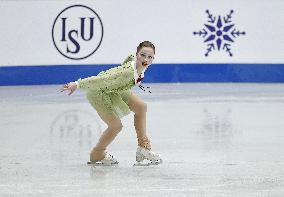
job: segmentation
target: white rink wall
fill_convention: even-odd
[[[222,0],[183,0],[175,1],[165,0],[145,1],[129,0],[66,1],[44,0],[15,1],[1,0],[0,5],[0,22],[1,26],[0,39],[0,85],[22,85],[59,84],[94,75],[101,71],[119,65],[128,54],[136,52],[137,45],[144,40],[151,40],[156,46],[156,55],[154,63],[147,72],[144,82],[154,83],[193,82],[241,82],[284,83],[284,27],[284,1],[280,0],[234,0],[230,1]]]
[[[1,0],[0,5],[0,23],[2,27],[0,35],[0,66],[72,64],[81,64],[120,63],[127,54],[135,52],[137,44],[143,40],[151,40],[156,44],[157,50],[156,63],[284,63],[284,39],[284,30],[283,26],[284,20],[284,1],[280,0],[269,1],[265,0],[235,0],[231,1],[221,0],[181,0],[177,1],[165,0],[145,1],[129,0],[117,1],[113,0],[81,1],[62,1],[43,0],[15,1]],[[104,29],[104,34],[101,45],[95,53],[86,59],[75,61],[62,56],[56,49],[52,40],[52,26],[57,15],[65,8],[76,4],[81,4],[92,8],[101,18]],[[212,51],[208,57],[203,56],[206,51],[203,37],[193,35],[194,31],[202,30],[207,20],[206,9],[214,16],[225,16],[233,9],[232,20],[237,30],[245,31],[246,35],[238,36],[232,44],[233,58],[224,51]]]

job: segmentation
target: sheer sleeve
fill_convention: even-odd
[[[80,89],[87,90],[91,90],[95,91],[99,90],[106,91],[111,91],[118,90],[126,86],[131,82],[134,81],[133,74],[133,69],[131,65],[131,61],[125,61],[128,59],[125,59],[122,65],[114,68],[108,69],[110,70],[100,72],[97,76],[94,76],[78,80],[79,86]]]

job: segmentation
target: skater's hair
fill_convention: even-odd
[[[144,47],[149,47],[153,49],[154,51],[154,55],[155,53],[155,47],[153,43],[149,41],[144,41],[142,42],[138,45],[136,54]]]

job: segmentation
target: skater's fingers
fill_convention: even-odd
[[[68,95],[71,96],[69,95],[73,94],[73,92],[77,89],[75,89],[71,87],[69,89],[70,91]]]
[[[61,89],[61,93],[62,92],[66,90],[70,89],[70,86],[68,82],[66,85],[65,83]]]
[[[70,89],[70,91],[68,95],[70,96],[75,90],[74,89]]]
[[[65,91],[69,89],[68,87],[64,87],[60,89],[60,93],[61,92]]]

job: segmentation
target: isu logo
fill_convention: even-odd
[[[66,8],[59,13],[55,19],[52,29],[52,36],[53,42],[57,50],[65,57],[70,59],[77,60],[84,59],[92,55],[99,47],[102,41],[103,37],[103,25],[101,20],[98,14],[92,9],[84,5],[73,5]]]

